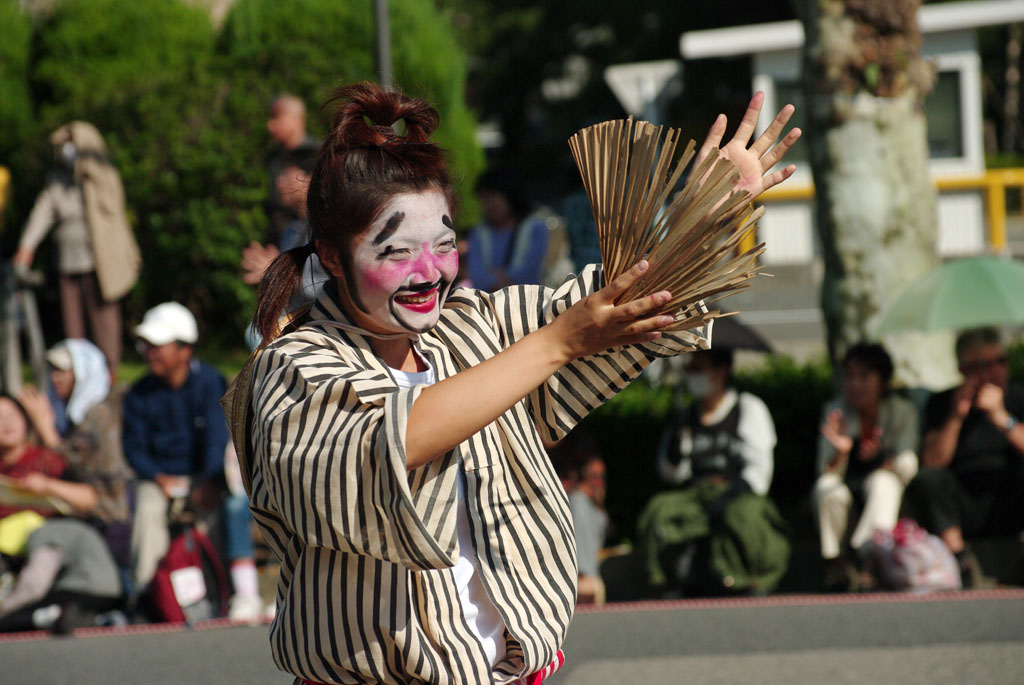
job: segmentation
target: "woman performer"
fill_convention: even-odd
[[[673,317],[648,315],[669,293],[616,305],[616,299],[648,269],[644,261],[602,289],[601,269],[592,266],[554,291],[523,285],[491,293],[451,287],[458,271],[452,187],[441,151],[427,140],[439,123],[432,106],[368,83],[339,90],[339,107],[311,180],[307,202],[312,243],[278,256],[262,280],[255,323],[264,341],[226,399],[254,516],[282,565],[271,641],[276,664],[303,683],[535,683],[561,664],[560,647],[573,612],[577,569],[569,507],[542,443],[561,438],[590,411],[624,388],[651,360],[708,344],[699,333],[661,334]],[[770,150],[792,110],[787,108],[749,150],[745,149],[761,106],[756,98],[739,129],[736,155],[749,162],[744,182],[754,195],[792,173],[792,168],[764,175],[798,136],[796,131]],[[315,252],[332,278],[309,309],[281,330],[279,320],[307,257]],[[721,116],[705,147],[716,148],[726,122]],[[391,126],[399,120],[405,123],[405,136]]]

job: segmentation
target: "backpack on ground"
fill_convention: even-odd
[[[192,525],[185,527],[172,538],[167,554],[160,563],[149,589],[149,599],[156,618],[163,621],[192,623],[226,615],[230,592],[229,582],[223,565],[210,539]]]

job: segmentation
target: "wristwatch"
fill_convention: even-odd
[[[1018,424],[1018,420],[1011,415],[1007,414],[1007,417],[1002,429],[1004,433],[1008,433]]]

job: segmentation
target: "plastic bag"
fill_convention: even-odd
[[[926,532],[911,519],[901,519],[892,531],[876,530],[871,541],[870,557],[873,571],[885,588],[898,591],[925,592],[962,589],[959,565],[954,556],[939,538]]]

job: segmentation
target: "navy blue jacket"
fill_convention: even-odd
[[[140,478],[152,480],[157,474],[186,475],[200,480],[214,477],[222,471],[225,450],[229,437],[226,422],[218,401],[226,390],[226,380],[215,368],[193,359],[188,376],[182,388],[172,388],[150,373],[133,385],[124,397],[123,428],[123,449],[128,462]]]

